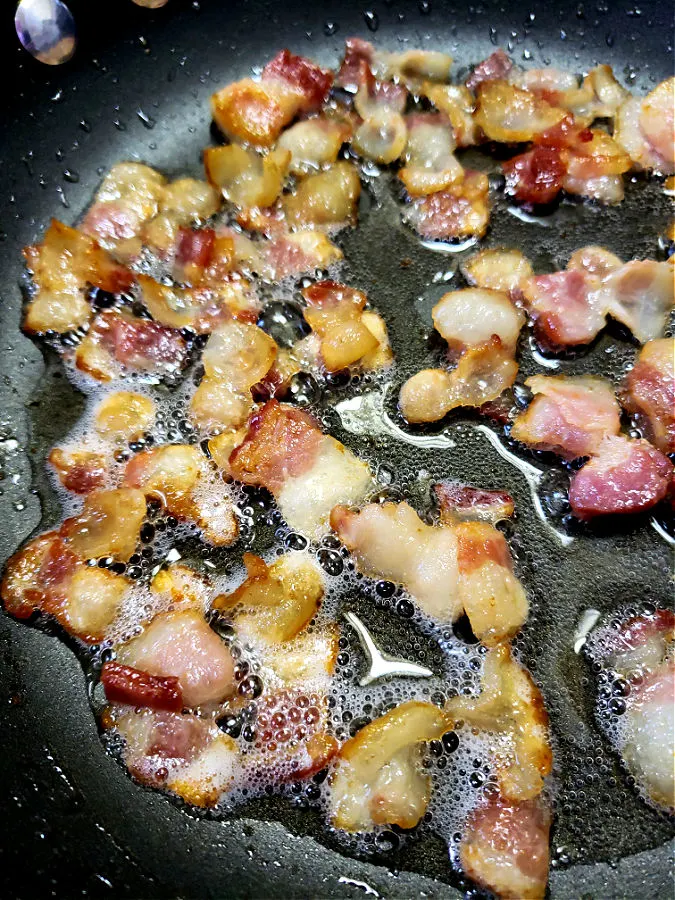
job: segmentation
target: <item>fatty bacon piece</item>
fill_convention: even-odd
[[[473,71],[466,81],[466,86],[469,90],[474,91],[482,84],[497,81],[501,81],[507,79],[513,67],[513,63],[504,50],[500,48],[492,53],[490,56],[474,67]]]
[[[95,287],[111,293],[119,293],[129,290],[134,280],[130,271],[115,262],[92,237],[53,219],[41,243],[27,247],[23,251],[27,266],[33,278],[34,289],[25,311],[23,329],[29,333],[62,332],[72,331],[87,325],[93,316],[93,310],[87,295],[90,288]]]
[[[359,38],[348,38],[345,42],[345,49],[342,63],[335,83],[351,93],[356,93],[361,85],[375,79],[385,83],[394,82],[394,86],[403,85],[418,94],[423,82],[449,82],[452,57],[439,51],[425,51],[416,49],[395,53],[378,50],[372,44]]]
[[[248,432],[243,442],[233,452],[230,458],[230,467],[233,477],[245,483],[264,486],[274,494],[281,512],[288,525],[314,539],[328,531],[331,510],[338,504],[359,505],[374,488],[372,474],[368,466],[332,437],[321,432],[313,418],[299,409],[270,400],[249,421]]]
[[[273,150],[263,156],[252,150],[248,150],[236,143],[223,146],[206,148],[204,152],[204,165],[209,182],[221,191],[225,198],[240,208],[257,207],[267,207],[273,205],[281,193],[291,160],[291,152],[283,149]]]
[[[201,334],[210,332],[223,323],[234,319],[246,322],[255,322],[258,316],[260,304],[250,283],[234,272],[213,285],[205,284],[194,287],[182,287],[160,283],[147,276],[138,275],[138,283],[141,290],[140,298],[155,322],[161,325],[176,329],[190,329]],[[190,262],[193,275],[200,273],[195,280],[200,283],[204,274],[207,283],[209,279],[208,269]]]
[[[234,431],[243,426],[254,408],[251,389],[266,376],[275,361],[277,350],[275,341],[256,325],[230,321],[222,325],[209,336],[202,355],[202,363],[205,373],[191,400],[190,415],[200,429],[207,432],[217,431]]]
[[[425,369],[412,376],[403,384],[399,396],[399,408],[404,418],[411,424],[440,421],[451,410],[461,407],[481,407],[496,399],[515,382],[519,366],[513,357],[513,350],[503,346],[499,337],[493,336],[488,340],[463,352],[456,367],[450,371],[443,369]]]
[[[131,775],[139,782],[157,788],[163,788],[179,796],[189,804],[200,807],[214,807],[221,796],[231,785],[240,766],[238,746],[234,740],[221,732],[213,722],[190,713],[183,714],[114,704],[106,719],[107,728],[116,730],[125,741],[124,760]]]
[[[282,199],[282,206],[288,225],[294,230],[318,228],[334,229],[355,223],[357,216],[357,206],[361,190],[359,175],[354,165],[342,159],[321,172],[308,175],[301,179],[295,191],[284,195]]]
[[[455,142],[458,147],[474,146],[478,141],[478,129],[473,116],[475,109],[475,101],[469,89],[465,86],[425,82],[421,89],[421,94],[429,100],[434,107],[448,119],[451,125]]]
[[[477,88],[477,105],[475,118],[487,139],[503,143],[512,143],[530,141],[558,125],[566,117],[566,112],[542,100],[530,91],[521,89],[506,81],[490,79],[479,84]]]
[[[514,353],[520,331],[525,321],[524,315],[511,301],[507,293],[487,288],[466,288],[444,294],[432,310],[432,318],[436,329],[447,342],[451,350],[461,352],[479,347],[494,337],[498,338],[503,349]]]
[[[315,616],[324,592],[324,580],[320,570],[307,554],[294,552],[280,556],[270,567],[261,558],[249,553],[244,553],[244,561],[247,571],[247,578],[239,588],[229,595],[220,595],[214,599],[214,608],[222,611],[233,610],[233,622],[237,632],[259,643],[274,645],[292,640],[300,634]]]
[[[615,140],[622,145],[638,168],[649,170],[662,175],[672,175],[675,171],[674,95],[675,87],[675,78],[671,77],[660,84],[644,98],[630,98],[619,108],[615,123]]]
[[[632,440],[622,436],[606,436],[601,442],[594,456],[572,478],[569,491],[569,500],[574,515],[581,519],[589,519],[608,514],[627,514],[647,511],[667,496],[673,474],[673,467],[669,459],[645,440]]]
[[[549,836],[552,814],[543,798],[519,802],[506,800],[498,796],[471,812],[460,848],[460,859],[464,872],[480,885],[504,900],[543,900],[547,888],[549,865]]]
[[[107,629],[115,620],[125,597],[132,586],[128,579],[109,570],[89,565],[73,551],[72,547],[59,531],[51,531],[34,538],[12,556],[6,566],[0,592],[5,610],[19,619],[27,619],[37,610],[56,619],[68,633],[87,643],[98,643],[103,640]]]
[[[109,381],[128,372],[140,372],[158,376],[170,375],[179,371],[186,362],[187,350],[185,340],[177,331],[145,318],[139,318],[125,311],[106,311],[99,314],[75,351],[75,365],[81,371],[98,381]]]
[[[514,301],[520,301],[522,297],[522,287],[524,280],[534,275],[531,264],[518,249],[489,249],[481,251],[464,263],[461,268],[463,275],[471,285],[480,288],[504,292]]]
[[[302,175],[317,171],[328,165],[335,163],[342,145],[351,140],[353,129],[350,122],[319,115],[298,122],[283,132],[277,144],[277,150],[290,152],[289,171],[295,175]]]
[[[320,108],[327,96],[333,80],[333,73],[322,69],[305,57],[293,55],[287,50],[282,50],[264,67],[260,82],[247,78],[228,85],[213,95],[211,101],[213,118],[220,129],[230,140],[262,147],[268,147],[275,143],[281,132],[299,113],[308,113]]]
[[[507,492],[487,490],[447,481],[434,484],[434,495],[440,511],[442,524],[452,525],[464,521],[484,521],[494,525],[513,516],[515,510],[513,498]]]
[[[441,191],[464,179],[464,170],[454,154],[456,144],[451,123],[444,115],[436,113],[417,113],[406,118],[408,134],[404,157],[404,165],[397,174],[411,197],[421,197]]]
[[[534,799],[542,792],[545,778],[551,773],[552,763],[548,717],[541,694],[528,672],[513,657],[508,643],[501,643],[488,651],[484,658],[480,695],[476,697],[456,696],[446,702],[445,713],[450,725],[457,728],[461,722],[466,726],[490,733],[495,737],[494,754],[500,793],[505,800],[520,802]]]
[[[511,437],[535,449],[551,451],[568,460],[595,455],[606,435],[618,435],[620,430],[620,410],[611,384],[604,379],[594,376],[545,376],[537,375],[526,379],[525,384],[535,395],[527,410],[519,414],[512,425]]]
[[[400,157],[405,148],[408,135],[406,122],[402,114],[405,108],[408,94],[405,86],[388,81],[377,81],[372,77],[367,77],[359,86],[354,102],[355,109],[362,120],[355,129],[352,141],[352,148],[362,156],[375,162],[383,164],[391,163]]]
[[[329,812],[333,826],[349,832],[370,831],[379,825],[397,825],[403,828],[412,828],[420,821],[426,811],[430,799],[431,778],[422,771],[421,745],[432,740],[439,740],[448,727],[441,711],[429,702],[409,701],[365,726],[340,749],[330,784]]]
[[[625,325],[641,343],[661,336],[668,313],[673,304],[673,279],[669,263],[650,260],[622,263],[619,258],[600,247],[589,246],[574,252],[565,270],[546,275],[540,275],[524,280],[523,287],[526,307],[534,323],[535,334],[540,343],[549,348],[573,346],[590,343],[605,325],[608,314]]]
[[[647,438],[664,454],[675,453],[675,338],[664,338],[646,343],[640,352],[634,366],[625,377],[621,393],[621,401],[625,410],[636,417]]]
[[[308,305],[303,311],[304,318],[319,339],[321,359],[327,371],[336,372],[354,365],[364,369],[376,369],[388,364],[392,357],[385,323],[378,314],[364,309],[367,299],[365,293],[346,285],[331,281],[320,281],[302,290],[302,294]]]
[[[465,169],[463,180],[458,180],[445,189],[414,200],[404,211],[404,218],[424,239],[449,241],[473,237],[482,237],[486,232],[489,219],[489,184],[487,175],[476,171]]]

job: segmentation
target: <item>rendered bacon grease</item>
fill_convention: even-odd
[[[272,790],[319,805],[330,828],[352,848],[411,829],[434,829],[449,842],[451,860],[470,880],[504,898],[542,898],[548,879],[552,754],[548,718],[541,693],[510,644],[528,619],[530,601],[499,523],[515,514],[510,494],[442,480],[431,487],[432,510],[416,508],[412,498],[381,501],[377,462],[343,446],[310,410],[314,389],[330,394],[333,384],[389,372],[394,364],[385,308],[376,310],[363,288],[340,280],[339,230],[357,227],[362,186],[389,166],[403,224],[429,243],[479,240],[489,228],[493,195],[487,173],[464,166],[466,147],[499,145],[507,195],[532,212],[568,193],[602,204],[620,203],[628,171],[673,175],[672,78],[644,97],[633,97],[602,64],[581,77],[553,69],[521,70],[500,50],[476,66],[464,84],[452,83],[452,58],[437,51],[386,52],[353,37],[336,73],[282,49],[257,78],[244,78],[215,92],[210,112],[226,143],[204,149],[204,179],[167,177],[143,163],[121,161],[107,173],[79,227],[52,220],[41,241],[23,251],[31,280],[23,327],[61,351],[68,375],[89,397],[83,421],[48,457],[65,506],[63,524],[31,539],[8,563],[2,583],[3,606],[18,619],[49,618],[80,643],[96,675],[102,727],[136,780],[222,813],[244,798]],[[437,366],[416,372],[400,387],[399,406],[406,428],[438,421],[457,408],[497,419],[521,448],[552,453],[576,465],[568,498],[580,519],[649,509],[671,495],[674,434],[673,340],[663,336],[673,299],[673,265],[653,260],[621,260],[600,246],[577,249],[563,270],[539,275],[519,248],[480,249],[461,265],[465,286],[442,295],[431,314],[446,351]],[[672,808],[672,618],[663,610],[624,621],[588,644],[602,666],[627,684],[622,727],[597,716],[649,801]],[[399,603],[431,639],[464,621],[477,642],[445,655],[441,697],[408,680],[357,689],[338,617],[350,592],[376,590]],[[525,380],[533,399],[515,414],[512,401],[522,330],[529,325],[544,351],[567,351],[592,342],[610,317],[621,323],[641,346],[620,388],[598,377],[534,375]],[[253,503],[261,503],[276,531],[276,553],[246,553]],[[178,563],[175,535],[202,548],[205,566]],[[483,775],[470,787],[462,762],[479,756]],[[621,404],[643,436],[622,434]],[[440,755],[461,761],[443,772],[429,762]]]

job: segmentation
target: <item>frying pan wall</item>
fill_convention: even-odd
[[[138,158],[171,174],[200,172],[200,149],[209,142],[208,97],[214,89],[264,61],[283,45],[334,66],[345,37],[357,33],[390,50],[407,44],[448,50],[460,65],[480,60],[496,45],[508,46],[518,61],[577,69],[608,61],[641,92],[672,72],[672,12],[667,4],[533,3],[516,11],[506,4],[398,3],[271,3],[173,2],[154,14],[120,0],[92,10],[88,2],[71,2],[83,38],[74,61],[54,71],[38,65],[14,46],[9,9],[2,13],[4,112],[0,178],[3,187],[0,380],[1,552],[3,561],[35,528],[56,522],[60,512],[42,469],[46,452],[77,421],[82,400],[63,378],[58,362],[19,333],[21,247],[31,242],[53,214],[73,223],[89,201],[103,171],[119,159]],[[0,801],[7,828],[0,869],[5,895],[233,896],[364,896],[364,884],[386,897],[455,897],[442,842],[413,845],[405,857],[373,862],[349,860],[326,841],[318,817],[268,805],[224,823],[207,817],[193,818],[164,797],[133,784],[101,748],[78,661],[65,643],[2,616],[0,620],[0,676],[3,764],[0,768]],[[588,605],[607,611],[633,601],[670,598],[668,550],[644,523],[577,541],[572,552],[563,552],[533,513],[526,489],[513,470],[461,421],[450,426],[458,435],[456,452],[444,454],[344,431],[335,415],[332,432],[356,450],[397,470],[430,472],[513,490],[520,512],[517,530],[522,571],[535,608],[522,642],[524,655],[542,686],[552,714],[563,772],[596,773],[598,754],[621,788],[625,777],[592,722],[587,664],[569,650],[571,622]],[[626,790],[621,797],[591,779],[585,804],[560,809],[553,844],[577,864],[552,871],[551,890],[554,897],[668,896],[672,883],[667,821]],[[393,223],[386,206],[368,211],[368,228],[344,236],[350,279],[364,288],[388,320],[401,371],[429,352],[424,320],[410,306],[449,261],[419,248],[415,238]],[[654,254],[657,225],[664,223],[668,211],[660,191],[635,185],[621,207],[603,215],[584,210],[542,236],[513,218],[505,207],[497,208],[489,241],[519,244],[546,265],[584,243],[599,242],[625,257]],[[615,374],[632,354],[627,343],[604,337],[577,367]],[[380,26],[374,34],[366,26],[364,11],[375,12]],[[413,256],[415,265],[402,270],[400,259]],[[535,364],[526,352],[522,366],[527,373]],[[386,623],[378,635],[386,646]]]

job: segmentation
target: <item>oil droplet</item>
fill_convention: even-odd
[[[379,26],[379,18],[376,12],[370,11],[365,11],[363,15],[367,26],[370,31],[374,33],[378,30]]]
[[[339,30],[339,25],[335,22],[330,20],[325,22],[324,27],[324,34],[327,36],[332,36],[336,34]]]
[[[146,128],[150,129],[154,128],[156,123],[154,119],[140,108],[137,111],[137,115],[138,117]]]
[[[63,175],[64,179],[70,183],[78,183],[80,177],[78,172],[69,169],[65,169]]]

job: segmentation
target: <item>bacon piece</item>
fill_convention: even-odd
[[[582,126],[588,126],[597,118],[614,118],[619,108],[630,96],[629,92],[618,83],[610,65],[598,65],[584,77],[580,87],[577,83],[577,78],[564,73],[552,74],[548,87],[543,77],[538,84],[531,84],[529,89],[539,93],[545,100],[547,95],[554,104],[567,110],[573,114],[576,122]],[[532,75],[528,71],[524,77]],[[548,70],[539,70],[541,74]]]
[[[329,801],[330,814],[333,826],[351,832],[372,830],[378,825],[397,825],[403,828],[412,828],[420,821],[428,806],[431,787],[430,778],[421,772],[421,744],[433,740],[438,740],[447,729],[443,714],[433,704],[410,700],[365,726],[341,747],[331,786]]]
[[[536,449],[552,451],[569,460],[593,455],[598,452],[601,443],[606,435],[618,435],[620,428],[620,410],[611,384],[603,379],[595,376],[537,376],[529,377],[525,383],[535,395],[528,409],[517,417],[512,428],[511,437]]]
[[[77,494],[86,494],[104,485],[108,474],[106,460],[100,453],[77,449],[70,450],[60,447],[56,447],[51,450],[47,461],[53,466],[62,485],[68,490]]]
[[[675,339],[668,338],[648,342],[642,349],[633,368],[626,375],[621,393],[622,404],[626,411],[636,416],[648,439],[664,454],[675,453]]]
[[[579,89],[579,80],[577,75],[548,67],[539,69],[515,70],[509,73],[508,81],[523,90],[530,91],[553,106],[563,106],[567,93]]]
[[[289,171],[296,175],[305,174],[336,162],[341,146],[351,138],[352,132],[351,124],[322,116],[318,116],[298,122],[283,132],[277,144],[277,149],[291,153]]]
[[[104,664],[101,673],[101,680],[107,700],[113,702],[179,713],[184,705],[178,679],[173,677],[160,677],[111,661]]]
[[[606,314],[604,306],[585,274],[575,268],[546,275],[538,275],[526,280],[523,285],[523,292],[528,310],[533,320],[535,335],[540,343],[551,347],[572,346],[590,342],[606,324]]]
[[[330,281],[318,282],[303,290],[303,296],[309,304],[303,311],[304,318],[312,329],[320,337],[320,351],[324,366],[330,372],[339,371],[356,363],[376,351],[381,343],[364,322],[364,307],[367,299],[364,293],[345,285]],[[384,346],[389,347],[385,327]]]
[[[533,276],[532,265],[518,249],[489,249],[481,251],[462,265],[461,269],[464,276],[469,283],[478,287],[508,293],[512,300],[520,300],[522,296],[522,287],[524,280]]]
[[[643,135],[651,148],[664,160],[667,168],[662,174],[672,174],[675,170],[675,113],[674,109],[675,77],[671,77],[661,83],[642,100],[639,117],[639,125]]]
[[[513,67],[513,63],[505,52],[500,48],[476,66],[466,82],[466,86],[469,90],[474,91],[483,83],[502,80],[508,77]]]
[[[176,257],[174,267],[175,275],[185,281],[190,280],[189,259],[180,258],[187,256],[187,235],[200,235],[192,238],[190,248],[193,266],[199,248],[203,254],[210,241],[211,229],[206,229],[196,232],[191,229],[201,225],[218,210],[221,204],[221,194],[216,188],[204,181],[191,178],[182,178],[165,185],[159,198],[159,213],[143,223],[139,231],[138,240],[152,251],[153,255],[164,261],[169,261],[174,252]]]
[[[242,291],[249,285],[236,270],[238,262],[235,233],[223,228],[218,232],[212,228],[204,227],[196,230],[191,227],[180,226],[176,228],[172,246],[173,254],[172,274],[174,281],[193,288],[212,288],[217,297],[221,292],[240,286]],[[198,291],[185,291],[183,295],[201,297]],[[236,315],[236,304],[230,303],[232,314]],[[176,287],[175,292],[180,293]]]
[[[488,179],[485,174],[465,169],[463,180],[452,185],[447,189],[416,200],[406,209],[405,218],[422,237],[435,240],[450,240],[472,236],[482,237],[485,233],[489,220]]]
[[[237,521],[234,513],[230,488],[220,479],[197,448],[191,445],[173,444],[144,451],[135,455],[125,467],[124,484],[142,490],[146,496],[158,499],[169,512],[179,518],[192,522],[200,528],[206,541],[217,546],[228,546],[236,540],[238,533]]]
[[[50,331],[65,332],[74,330],[87,324],[94,314],[87,297],[88,289],[93,286],[112,293],[127,291],[133,282],[133,275],[129,270],[118,264],[90,236],[53,219],[41,243],[24,248],[24,255],[36,289],[27,306],[23,326],[24,330],[34,333]]]
[[[668,491],[674,467],[667,458],[645,440],[632,440],[619,436],[607,436],[600,444],[595,456],[572,476],[569,494],[570,504],[575,515],[582,519],[589,519],[601,515],[635,513],[649,509],[665,497]]]
[[[398,53],[392,53],[381,51],[376,52],[373,61],[373,71],[376,77],[385,80],[399,81],[416,94],[420,92],[423,84],[428,81],[435,82],[445,82],[450,80],[450,71],[453,60],[451,56],[439,51],[413,49]]]
[[[271,281],[279,280],[287,276],[313,272],[317,269],[325,269],[344,258],[342,251],[330,241],[326,235],[319,231],[305,230],[294,233],[285,234],[275,238],[264,248],[264,262],[259,273]]]
[[[356,93],[361,84],[365,82],[368,78],[372,78],[372,73],[370,67],[374,57],[374,48],[372,44],[359,38],[348,38],[345,42],[345,49],[342,62],[336,78],[336,84],[352,93]]]
[[[403,182],[409,195],[414,197],[423,196],[444,190],[453,184],[464,179],[464,170],[454,155],[455,141],[451,124],[443,115],[433,113],[429,114],[418,113],[407,117],[408,135],[405,151],[405,166],[399,170],[398,176]]]
[[[257,318],[260,304],[249,282],[235,274],[213,286],[207,286],[210,279],[210,266],[194,280],[207,282],[203,286],[183,288],[161,284],[146,276],[138,275],[142,302],[158,324],[172,328],[188,328],[198,333],[206,333],[234,319],[244,322],[254,322]],[[197,270],[193,265],[192,270],[194,276]]]
[[[485,654],[480,693],[476,699],[464,696],[453,697],[446,703],[445,712],[450,725],[461,722],[471,727],[502,736],[502,740],[497,739],[494,749],[500,792],[505,799],[515,801],[531,800],[541,793],[544,783],[552,768],[552,754],[549,735],[548,718],[541,694],[528,672],[513,657],[508,643],[500,643]]]
[[[267,646],[265,652],[265,663],[286,686],[301,689],[312,689],[327,692],[334,671],[339,650],[339,629],[334,623],[319,630],[315,629],[303,632],[293,640],[276,646]]]
[[[247,579],[233,594],[216,596],[213,606],[218,610],[235,610],[233,620],[238,632],[250,639],[267,644],[277,644],[294,639],[309,623],[317,612],[324,590],[324,579],[316,564],[306,555],[296,553],[286,554],[269,566],[261,558],[245,552],[243,560],[247,570]]]
[[[432,315],[435,328],[447,342],[452,350],[463,352],[469,348],[476,348],[496,336],[504,349],[514,353],[520,330],[525,320],[524,314],[512,304],[507,294],[500,291],[481,288],[467,288],[446,293],[433,308]]]
[[[452,525],[462,521],[485,521],[495,525],[500,521],[511,518],[514,514],[514,501],[510,494],[502,491],[492,491],[447,481],[435,483],[433,490],[440,512],[440,519],[443,524]]]
[[[196,707],[220,702],[235,693],[234,664],[229,649],[208,625],[199,610],[189,609],[179,609],[157,615],[139,636],[117,648],[117,662],[140,670],[154,676],[177,678],[185,705]]]
[[[153,426],[155,420],[156,408],[154,401],[145,395],[134,392],[124,391],[116,391],[109,394],[97,405],[94,415],[95,420],[94,424],[96,432],[103,437],[117,441],[121,440],[130,441],[137,440]]]
[[[548,806],[540,799],[517,803],[497,797],[474,811],[469,818],[467,830],[460,848],[460,857],[465,873],[482,886],[505,900],[544,900],[548,878],[549,858],[549,835],[551,816]]]
[[[112,490],[92,492],[86,496],[81,512],[78,516],[66,520],[61,527],[61,534],[69,543],[74,552],[83,559],[96,558],[111,556],[126,562],[134,552],[138,543],[140,528],[146,514],[145,498],[142,492],[133,488],[125,487]]]
[[[454,138],[457,146],[462,147],[472,146],[478,142],[478,129],[473,117],[475,106],[474,98],[467,87],[456,85],[437,84],[425,81],[420,92],[433,104],[433,106],[447,117],[452,127]]]
[[[522,90],[505,81],[492,80],[480,84],[477,91],[477,106],[475,116],[476,121],[488,139],[504,143],[529,141],[560,123],[566,115],[564,110],[552,106],[529,91]]]
[[[186,357],[186,344],[182,337],[173,330],[148,319],[142,319],[120,311],[108,311],[98,315],[85,338],[79,344],[75,354],[76,367],[99,381],[110,381],[119,373],[119,367],[144,372],[169,373],[183,367]]]
[[[601,297],[609,314],[625,325],[641,343],[660,337],[666,324],[668,315],[675,301],[675,289],[672,266],[668,263],[649,260],[639,261],[634,259],[609,274],[602,280]]]
[[[360,569],[369,576],[383,578],[403,585],[424,611],[436,619],[446,622],[456,620],[463,610],[458,595],[457,536],[450,527],[426,525],[406,502],[399,503],[369,504],[358,512],[352,512],[345,506],[338,506],[331,512],[331,525],[347,548],[353,552]]]
[[[675,614],[672,609],[657,608],[654,613],[636,616],[623,623],[619,629],[601,629],[592,636],[590,640],[598,646],[603,665],[616,671],[628,678],[635,675],[644,675],[656,670],[669,656],[675,640]]]
[[[352,147],[360,156],[381,164],[390,164],[399,158],[405,149],[408,134],[405,121],[401,115],[386,109],[375,110],[359,124],[354,133],[352,141]]]
[[[567,169],[558,149],[546,147],[536,147],[505,162],[502,167],[506,180],[506,190],[517,202],[536,205],[552,203],[562,188]]]
[[[308,176],[302,179],[295,192],[284,196],[283,207],[289,225],[297,229],[308,226],[341,226],[355,222],[361,188],[358,172],[352,164],[344,161],[339,161],[329,168],[319,173]]]
[[[403,384],[399,396],[399,407],[404,418],[411,423],[432,422],[440,420],[453,409],[464,406],[479,407],[496,399],[514,383],[518,370],[518,365],[513,358],[511,350],[503,347],[499,338],[493,335],[489,340],[469,349],[463,353],[456,368],[449,372],[443,369],[431,369],[423,370],[410,378]]]
[[[274,149],[264,156],[235,144],[224,146],[207,148],[204,152],[204,164],[209,182],[221,190],[224,197],[239,207],[264,207],[271,206],[281,193],[291,160],[290,150]]]
[[[263,68],[262,81],[280,81],[287,84],[302,97],[302,111],[307,112],[320,107],[326,99],[333,81],[333,72],[322,69],[308,58],[292,54],[288,49],[283,49]]]
[[[379,81],[374,78],[370,78],[361,84],[354,99],[355,110],[362,119],[366,120],[380,113],[385,113],[402,115],[407,104],[408,92],[404,85],[390,81]]]
[[[314,420],[301,410],[270,400],[250,419],[248,433],[241,445],[234,450],[230,458],[230,465],[233,476],[244,483],[262,485],[274,493],[283,516],[290,526],[312,537],[318,537],[327,530],[330,512],[338,503],[359,504],[373,487],[372,474],[367,466],[335,439],[320,432]]]

